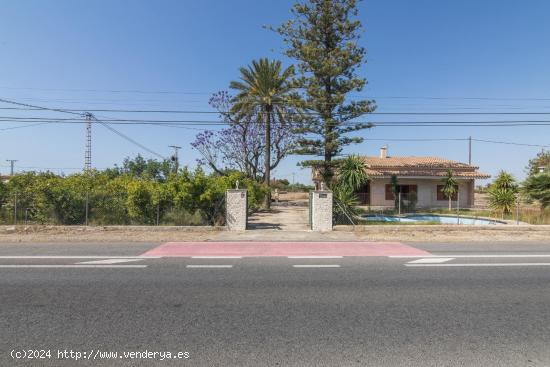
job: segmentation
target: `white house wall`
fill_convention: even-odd
[[[417,199],[418,197],[417,207],[422,208],[448,207],[448,200],[441,201],[437,200],[437,186],[443,184],[441,179],[398,179],[398,185],[417,185]],[[385,186],[391,183],[391,179],[375,179],[371,180],[370,184],[371,196],[371,206],[376,207],[394,207],[394,200],[385,200]],[[458,179],[459,183],[460,207],[465,208],[472,207],[474,203],[474,179]],[[456,201],[453,201],[452,206],[456,208]]]

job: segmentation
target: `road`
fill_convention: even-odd
[[[550,242],[534,244],[414,244],[417,255],[358,256],[318,255],[238,257],[159,257],[159,244],[0,244],[0,366],[385,366],[550,366]],[[41,359],[12,359],[11,354],[29,350],[49,350],[52,357]],[[181,352],[180,359],[165,359],[151,352]],[[106,352],[118,352],[116,359],[98,358]],[[142,358],[131,359],[122,352],[140,352]],[[74,360],[85,356],[96,360]]]

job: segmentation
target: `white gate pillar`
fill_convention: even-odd
[[[247,189],[231,189],[226,191],[226,226],[227,230],[233,231],[246,230],[247,224]]]
[[[323,190],[318,191],[313,191],[311,197],[312,202],[310,207],[311,213],[311,229],[314,231],[332,231],[333,201],[333,194],[331,191]]]

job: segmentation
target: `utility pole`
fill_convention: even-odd
[[[91,160],[92,138],[92,119],[93,115],[91,113],[87,112],[84,115],[86,122],[86,135],[85,156],[84,171],[88,171],[91,170],[92,164]]]
[[[292,172],[292,183],[294,186],[295,182],[295,172]]]
[[[17,160],[9,159],[8,159],[5,161],[10,162],[10,176],[13,176],[14,174],[14,163],[18,161]]]
[[[469,165],[473,164],[472,163],[472,138],[473,137],[469,136]]]
[[[171,158],[175,163],[175,170],[176,174],[179,168],[179,165],[178,150],[182,148],[180,146],[170,145],[169,146],[169,147],[174,149],[174,154]]]

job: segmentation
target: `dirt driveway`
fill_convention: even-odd
[[[284,231],[308,231],[308,211],[307,202],[297,201],[295,202],[289,202],[274,204],[270,211],[260,211],[255,213],[249,217],[248,225],[250,230],[263,230],[268,229]]]

